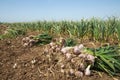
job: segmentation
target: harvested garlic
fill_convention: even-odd
[[[74,75],[75,71],[74,69],[70,69],[69,71],[70,75]]]
[[[26,47],[30,44],[28,43],[24,43],[23,46]]]
[[[49,43],[50,47],[52,47],[56,45],[54,42],[50,42],[52,43]]]
[[[69,53],[64,54],[66,55],[67,60],[70,60],[72,57],[73,56]]]
[[[79,55],[80,53],[80,51],[79,46],[75,46],[74,49],[74,54]]]
[[[93,64],[95,61],[95,57],[92,55],[88,54],[86,59],[92,62]]]
[[[69,52],[70,49],[73,49],[73,47],[63,47],[61,50],[62,53],[65,54],[68,52]]]
[[[80,63],[79,68],[80,71],[84,71],[85,69],[85,65],[82,63]]]
[[[91,74],[90,67],[92,66],[90,65],[89,64],[85,70],[85,74],[86,76],[90,76]]]
[[[79,47],[80,51],[81,50],[84,48],[83,44],[80,44]]]
[[[81,78],[83,77],[83,72],[79,71],[76,71],[75,74],[76,77]]]
[[[22,39],[22,43],[28,43],[30,39],[29,37],[26,37]]]
[[[56,52],[58,52],[62,49],[58,47],[57,47],[56,50]]]
[[[86,58],[87,56],[88,55],[81,53],[83,54],[78,55],[78,57],[82,58]]]

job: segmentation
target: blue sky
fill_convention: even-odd
[[[94,16],[94,17],[105,18],[111,16],[113,16],[120,17],[120,0],[0,0],[0,22],[18,22],[29,21],[46,20],[78,20],[82,18],[90,18]]]

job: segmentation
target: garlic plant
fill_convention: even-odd
[[[35,40],[33,35],[30,35],[30,36],[23,38],[22,41],[23,46],[26,47],[30,46],[30,47],[34,45],[37,41],[38,40]]]

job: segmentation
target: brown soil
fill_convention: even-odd
[[[54,67],[54,63],[56,62],[50,63],[48,62],[46,57],[47,56],[43,55],[44,46],[34,46],[30,48],[24,48],[21,43],[21,41],[23,37],[17,37],[19,38],[10,39],[0,40],[0,80],[97,80],[112,80],[114,79],[106,74],[106,73],[94,71],[93,69],[92,74],[91,76],[84,76],[82,79],[74,77],[74,76],[69,77],[68,78],[66,74],[61,73],[58,69]],[[0,27],[0,34],[4,30],[6,29],[4,27]],[[120,77],[116,77],[115,76],[116,80],[120,80]],[[86,43],[86,46],[90,47],[90,45]],[[33,60],[35,60],[35,63],[32,63]],[[33,32],[29,33],[30,34]]]

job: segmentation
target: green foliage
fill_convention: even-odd
[[[23,29],[25,31],[29,30],[34,31],[39,31],[41,33],[45,32],[46,33],[52,34],[58,36],[63,36],[61,35],[69,36],[71,38],[78,38],[82,40],[85,40],[86,38],[92,40],[96,41],[100,41],[105,42],[113,40],[114,41],[120,41],[120,21],[119,19],[114,17],[111,17],[105,20],[100,19],[96,18],[86,19],[82,19],[79,21],[45,21],[31,22],[15,23],[6,23],[10,28],[11,29],[15,28],[18,29]],[[14,36],[14,32],[16,35],[16,31],[11,31],[11,30],[9,31],[13,33]]]
[[[25,31],[22,29],[16,29],[12,28],[14,29],[10,28],[11,29],[7,29],[7,33],[3,35],[5,35],[9,37],[16,37],[20,35],[25,35]]]
[[[34,37],[34,39],[38,40],[39,41],[35,44],[41,45],[50,43],[52,39],[52,36],[49,35],[45,33],[41,34],[40,34]]]
[[[0,40],[4,39],[3,38],[3,35],[0,35]]]
[[[73,39],[71,38],[67,38],[65,41],[66,45],[65,43],[65,46],[75,46],[77,42]]]
[[[116,27],[116,35],[118,36],[119,42],[120,40],[120,21],[118,19]]]
[[[97,57],[95,61],[94,67],[96,70],[100,70],[105,72],[109,74],[110,76],[117,75],[118,72],[120,72],[120,46],[104,46],[106,47],[102,47],[95,49],[89,49],[91,48],[87,49],[90,53],[91,51],[93,55]]]

